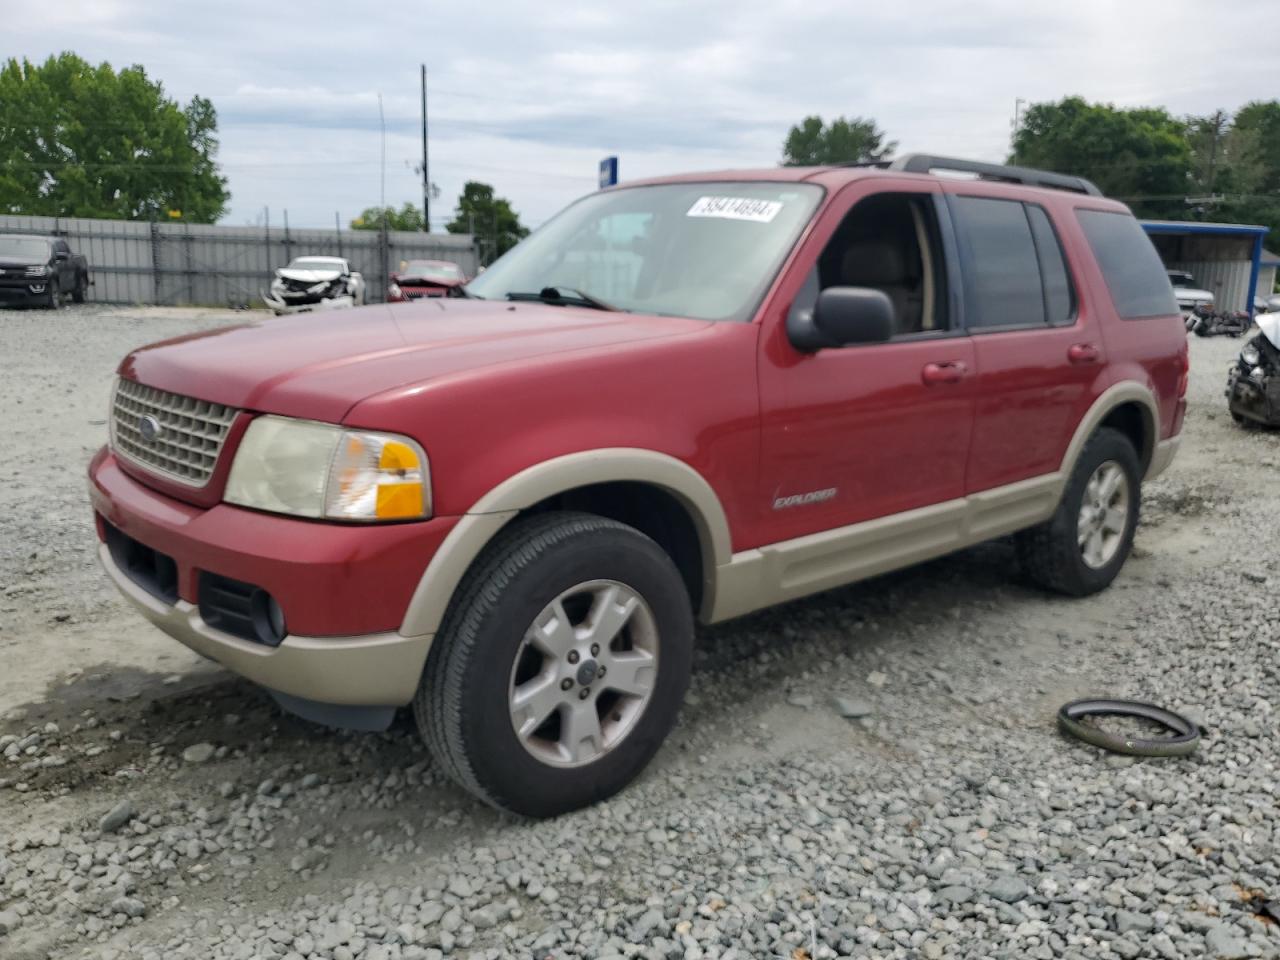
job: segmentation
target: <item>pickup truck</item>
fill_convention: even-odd
[[[1054,592],[1080,597],[1106,588],[1120,573],[1133,543],[1143,482],[1166,470],[1179,446],[1189,366],[1185,330],[1156,249],[1128,209],[1079,177],[918,155],[876,167],[775,168],[662,178],[609,188],[579,200],[449,297],[250,322],[138,349],[122,360],[112,402],[111,441],[88,466],[101,562],[140,613],[177,640],[268,689],[283,708],[330,725],[380,730],[409,705],[438,768],[489,804],[526,815],[549,816],[608,797],[639,774],[675,723],[699,638],[697,628],[1012,534],[1028,578]]]
[[[0,234],[0,303],[27,304],[59,309],[68,295],[76,303],[84,302],[90,282],[88,260],[82,255],[72,253],[66,240],[60,238],[15,234]]]

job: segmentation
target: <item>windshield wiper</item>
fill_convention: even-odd
[[[536,301],[563,306],[567,305],[578,306],[607,311],[616,311],[620,309],[580,290],[559,286],[547,286],[536,292],[518,292],[514,291],[506,293],[506,299],[512,301]]]

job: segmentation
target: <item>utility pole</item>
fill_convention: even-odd
[[[428,123],[427,100],[427,70],[424,62],[421,66],[421,110],[422,132],[422,164],[424,231],[430,233],[430,184],[428,162]]]
[[[1016,146],[1017,135],[1020,128],[1022,111],[1023,106],[1027,101],[1022,98],[1015,99],[1015,110],[1013,120],[1011,140],[1011,145]]]
[[[1213,196],[1216,174],[1217,158],[1219,143],[1226,120],[1223,110],[1217,110],[1212,119],[1212,138],[1207,181],[1207,193]]]
[[[377,96],[378,100],[381,140],[380,173],[380,212],[382,224],[385,230],[386,220],[385,193],[386,165],[386,141],[385,120],[382,95],[380,91]]]

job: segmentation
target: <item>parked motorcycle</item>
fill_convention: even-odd
[[[1188,316],[1186,322],[1188,331],[1202,337],[1221,335],[1236,337],[1243,335],[1250,327],[1252,320],[1249,314],[1242,312],[1216,312],[1212,304],[1201,304],[1196,306]]]
[[[1238,424],[1258,423],[1269,426],[1280,426],[1280,311],[1258,315],[1255,320],[1261,332],[1247,342],[1229,371],[1226,393],[1230,413]]]

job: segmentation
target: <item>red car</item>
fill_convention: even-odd
[[[1167,468],[1179,444],[1189,367],[1184,327],[1159,257],[1129,210],[1075,177],[929,157],[907,157],[887,167],[774,168],[658,179],[605,190],[579,200],[450,298],[392,311],[378,307],[254,323],[141,348],[123,360],[114,394],[111,441],[89,466],[102,563],[142,614],[184,644],[269,689],[285,708],[330,724],[377,728],[410,703],[435,761],[463,786],[496,807],[549,816],[612,795],[639,773],[670,731],[688,682],[695,627],[890,571],[1010,533],[1031,577],[1052,590],[1082,596],[1109,586],[1130,553],[1143,482]],[[944,166],[968,172],[970,180],[932,174]]]
[[[426,297],[438,297],[449,296],[451,292],[465,283],[467,279],[460,266],[450,261],[432,260],[412,260],[406,262],[401,270],[391,274],[387,292],[387,302],[400,302]]]

